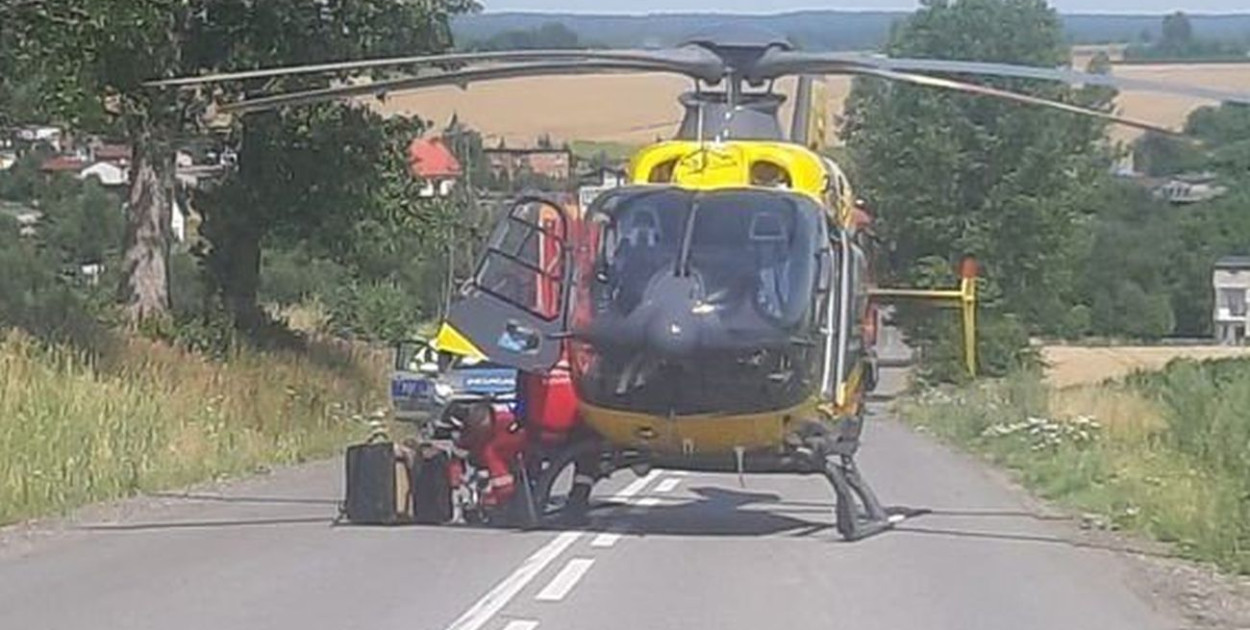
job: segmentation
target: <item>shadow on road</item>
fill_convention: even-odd
[[[984,517],[1019,518],[1026,518],[1039,521],[1072,521],[1071,517],[1060,515],[1049,515],[1021,510],[973,509],[943,509],[929,509],[928,514],[939,516]]]
[[[329,527],[335,523],[333,517],[321,516],[274,518],[236,519],[135,523],[103,524],[82,525],[74,529],[98,532],[120,532],[166,530],[259,527],[305,524],[323,524]]]
[[[972,531],[953,528],[927,527],[904,524],[896,527],[895,532],[902,534],[912,534],[980,540],[1019,542],[1066,546],[1072,548],[1097,550],[1161,558],[1177,558],[1177,554],[1109,543],[1079,540],[1067,537],[1038,534],[993,532],[989,531]]]
[[[306,498],[278,497],[234,496],[188,493],[154,493],[147,496],[164,499],[244,504],[302,505],[323,505],[336,506],[340,504],[340,500],[332,499]]]
[[[763,537],[767,536],[808,537],[834,528],[833,503],[785,502],[779,494],[733,490],[717,487],[693,487],[688,490],[697,496],[697,500],[649,506],[638,512],[606,515],[596,520],[594,529],[613,529],[626,525],[631,535],[645,536],[740,537]],[[595,511],[624,507],[628,504],[607,502],[597,505]],[[819,515],[821,518],[809,518],[805,515]]]

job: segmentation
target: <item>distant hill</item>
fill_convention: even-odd
[[[638,16],[537,13],[486,13],[458,18],[453,26],[457,41],[463,46],[486,40],[506,31],[535,29],[547,23],[558,22],[575,32],[583,43],[613,47],[662,46],[676,44],[692,33],[700,31],[715,23],[749,22],[785,35],[801,47],[813,50],[852,50],[876,48],[885,41],[892,23],[909,13],[894,11],[805,11],[772,15],[668,14]],[[1161,15],[1111,15],[1074,14],[1063,16],[1070,41],[1076,44],[1140,41],[1144,32],[1154,39],[1160,36]],[[1243,41],[1250,40],[1250,13],[1225,15],[1189,15],[1196,38]]]

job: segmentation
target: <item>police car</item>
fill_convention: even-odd
[[[518,383],[518,371],[492,362],[439,351],[425,340],[415,340],[398,343],[395,352],[395,363],[392,375],[390,396],[395,419],[407,422],[423,423],[441,419],[448,406],[454,403],[487,400],[505,404],[515,403]]]

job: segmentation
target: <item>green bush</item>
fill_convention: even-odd
[[[272,248],[263,251],[259,296],[262,302],[283,306],[299,304],[312,298],[329,296],[349,278],[347,269],[334,261],[312,256],[302,250],[281,248]]]
[[[1135,389],[1164,404],[1168,429],[1166,439],[1170,446],[1235,478],[1244,480],[1247,492],[1250,493],[1250,414],[1250,362],[1242,359],[1225,359],[1200,362],[1189,360],[1176,360],[1161,372],[1138,374],[1129,378]]]
[[[414,334],[425,317],[425,303],[421,296],[392,281],[381,280],[368,282],[353,281],[343,285],[331,294],[327,304],[329,324],[335,334],[367,340],[388,342],[409,337]]]
[[[1027,329],[1016,316],[989,309],[979,311],[976,334],[977,368],[979,376],[999,377],[1018,371],[1031,369],[1041,365],[1038,350],[1031,346]],[[956,310],[925,309],[930,321],[922,332],[923,336],[908,339],[920,350],[918,376],[923,383],[968,383],[971,379],[966,367],[962,326]]]
[[[0,215],[0,269],[4,270],[0,275],[0,326],[20,328],[41,339],[54,342],[68,342],[89,350],[97,350],[107,343],[109,335],[102,321],[108,320],[107,299],[102,298],[103,290],[88,286],[75,273],[62,273],[62,262],[36,239],[20,236],[16,220]]]

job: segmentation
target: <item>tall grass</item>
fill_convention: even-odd
[[[1176,545],[1181,554],[1214,562],[1231,571],[1250,573],[1250,360],[1236,359],[1205,362],[1179,361],[1156,373],[1134,375],[1122,382],[1063,389],[1047,388],[1038,374],[1022,374],[961,389],[931,390],[905,403],[903,416],[940,436],[983,453],[995,461],[1019,471],[1021,481],[1044,496],[1097,515],[1108,525],[1141,532]]]
[[[0,332],[0,524],[61,511],[74,506],[257,469],[262,465],[298,462],[331,453],[364,431],[362,420],[382,405],[381,360],[363,351],[320,344],[305,353],[261,353],[237,350],[222,362],[141,339],[124,339],[104,358],[89,359],[86,355],[61,347],[49,348],[18,332]]]

